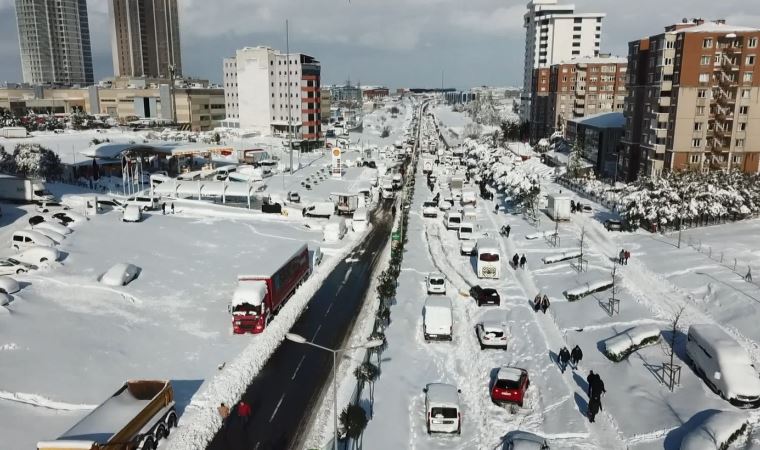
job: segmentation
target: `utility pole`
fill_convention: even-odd
[[[173,64],[169,64],[168,68],[170,76],[169,84],[170,88],[171,105],[172,115],[173,121],[176,126],[177,123],[176,102],[175,95],[174,82],[175,72],[175,68]]]
[[[288,97],[288,142],[289,148],[290,170],[290,174],[292,175],[294,171],[293,164],[293,156],[292,133],[292,89],[290,79],[290,64],[289,41],[289,22],[286,18],[286,43],[287,65],[287,81],[288,89],[287,93]]]

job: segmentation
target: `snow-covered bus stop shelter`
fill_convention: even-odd
[[[270,196],[260,191],[261,186],[242,182],[236,182],[205,180],[183,180],[171,179],[155,185],[152,189],[153,194],[168,197],[201,200],[209,200],[223,204],[244,205],[249,209],[260,209],[265,197]]]

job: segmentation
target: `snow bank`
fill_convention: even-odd
[[[526,241],[527,240],[533,240],[542,238],[546,238],[555,236],[557,233],[554,231],[543,231],[545,232],[541,232],[529,234],[525,236]]]
[[[321,264],[321,269],[311,276],[286,304],[280,312],[275,320],[270,323],[265,332],[253,339],[249,345],[213,379],[207,380],[204,389],[195,394],[180,420],[176,431],[171,434],[164,446],[165,450],[184,450],[205,448],[212,439],[221,426],[221,419],[216,409],[220,403],[235,404],[242,396],[250,383],[254,379],[283,340],[285,335],[290,329],[298,318],[311,298],[338,264],[352,251],[355,246],[364,240],[371,227],[350,245],[345,246],[340,254]]]
[[[747,418],[744,413],[729,411],[719,411],[711,416],[698,428],[688,433],[681,442],[680,450],[723,450],[728,448],[730,444],[746,431],[747,427]]]
[[[563,294],[567,299],[569,301],[575,301],[593,293],[603,291],[612,287],[612,280],[609,279],[588,282],[578,287],[564,291]]]
[[[642,325],[630,329],[607,340],[603,344],[605,356],[614,362],[618,362],[626,358],[635,351],[646,346],[659,342],[660,338],[660,329],[653,325]]]
[[[563,252],[558,254],[550,255],[543,258],[542,257],[542,261],[546,264],[550,264],[563,261],[580,257],[583,253],[579,250],[573,250],[571,251]]]

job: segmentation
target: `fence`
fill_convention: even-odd
[[[695,239],[690,236],[686,239],[687,245],[697,251],[707,256],[714,261],[729,269],[741,277],[746,281],[759,287],[760,285],[752,280],[751,273],[751,261],[742,260],[724,252],[713,251],[712,247],[704,244],[699,239]]]
[[[617,192],[609,191],[605,191],[604,193],[592,192],[588,192],[584,189],[584,185],[569,179],[562,177],[554,179],[556,183],[571,190],[582,197],[591,200],[604,206],[613,211],[617,211],[619,204]]]

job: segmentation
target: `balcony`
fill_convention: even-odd
[[[675,72],[674,71],[673,65],[666,65],[668,66],[663,66],[663,67],[662,71],[663,75],[671,75]]]
[[[586,93],[585,90],[576,90],[575,93],[576,97],[585,97]]]
[[[661,91],[671,91],[672,89],[672,81],[668,80],[661,82]]]
[[[576,106],[580,105],[581,106],[585,105],[585,98],[576,98],[574,101]]]
[[[654,128],[655,136],[659,139],[663,139],[667,138],[667,134],[668,132],[667,128]]]
[[[663,144],[655,144],[651,146],[655,152],[655,153],[660,154],[664,154],[665,152],[666,146]]]
[[[585,108],[580,107],[576,107],[573,111],[576,116],[580,116],[581,117],[585,115]]]
[[[663,107],[669,107],[671,104],[671,98],[669,97],[660,97],[658,100],[658,104]]]
[[[657,122],[667,122],[669,118],[669,113],[655,113],[654,116]]]

